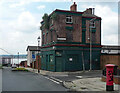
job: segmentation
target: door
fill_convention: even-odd
[[[56,72],[62,72],[62,67],[63,69],[62,64],[62,57],[56,57]]]

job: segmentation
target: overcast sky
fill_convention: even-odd
[[[49,14],[56,9],[58,9],[69,10],[72,3],[71,0],[63,0],[61,3],[61,0],[0,0],[0,48],[2,48],[6,50],[10,53],[13,54],[17,54],[17,52],[20,52],[20,54],[27,54],[26,49],[28,45],[37,45],[37,37],[40,36],[40,31],[39,26],[40,28],[40,22],[44,13],[48,13]],[[95,14],[100,17],[102,18],[102,38],[101,36],[102,41],[102,45],[117,45],[118,43],[118,4],[117,0],[107,0],[104,2],[105,0],[97,0],[98,1],[96,2],[92,2],[93,1],[97,1],[95,0],[85,0],[86,2],[80,2],[84,0],[78,0],[80,1],[78,2],[77,0],[77,10],[82,12],[83,11],[87,8],[95,8]],[[6,54],[6,53],[0,50],[0,51],[2,54]],[[92,1],[90,2],[89,2],[86,1]],[[72,0],[74,1],[76,0]]]

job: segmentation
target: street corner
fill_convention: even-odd
[[[73,89],[73,85],[75,88],[75,84],[71,81],[63,81],[63,86],[71,90]]]
[[[65,82],[64,80],[63,85],[71,91],[87,91],[85,92],[89,91],[93,91],[93,92],[97,91],[101,93],[106,93],[110,93],[108,92],[106,90],[106,83],[101,81],[101,78],[87,78],[83,79],[80,79],[74,80],[70,82]],[[111,93],[118,93],[118,85],[115,85],[114,91],[113,92],[109,92]]]

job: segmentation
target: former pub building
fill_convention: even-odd
[[[83,70],[83,67],[85,70],[89,70],[90,68],[90,50],[91,49],[91,54],[92,54],[91,64],[92,70],[99,69],[100,69],[100,63],[101,43],[101,18],[93,14],[94,10],[91,8],[84,10],[86,11],[81,12],[77,11],[77,5],[74,1],[74,3],[75,4],[71,5],[70,10],[61,10],[57,9],[50,14],[51,15],[44,14],[40,29],[41,29],[42,44],[41,53],[41,69],[46,70],[59,72],[66,71],[72,71]],[[91,28],[90,27],[90,21],[93,20],[92,25],[95,27]],[[91,48],[89,47],[91,43]]]

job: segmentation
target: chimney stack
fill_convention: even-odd
[[[84,13],[89,14],[93,14],[94,16],[94,13],[95,9],[93,8],[89,8],[85,10]]]
[[[70,10],[71,11],[77,11],[77,3],[76,5],[75,1],[73,5],[71,5]]]

